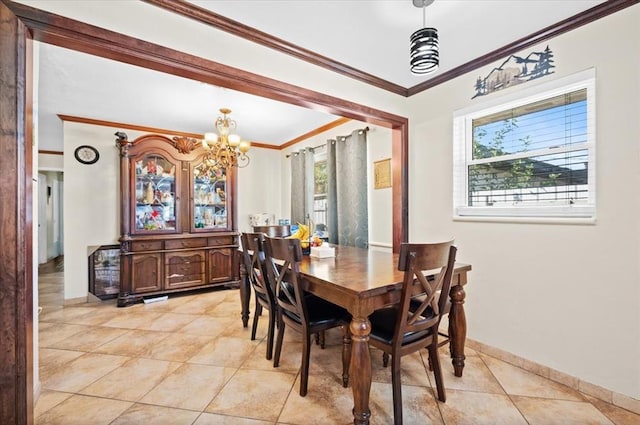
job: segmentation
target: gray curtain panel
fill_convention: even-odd
[[[314,183],[314,163],[313,150],[309,148],[291,154],[291,224],[299,223],[306,224],[313,211]]]
[[[348,136],[338,138],[327,142],[328,206],[327,223],[330,243],[364,248],[368,248],[368,217],[367,194],[367,160],[366,131],[356,130]]]

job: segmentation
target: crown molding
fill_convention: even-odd
[[[196,5],[182,1],[170,0],[141,0],[147,3],[169,11],[192,19],[256,43],[273,49],[313,64],[399,95],[407,97],[407,88],[383,79],[309,50],[269,34]]]
[[[194,138],[201,139],[204,137],[202,134],[185,132],[140,125],[118,122],[81,117],[68,115],[58,114],[58,117],[63,121],[80,123],[101,126],[113,127],[116,128],[147,132],[157,134],[161,134]],[[251,147],[256,147],[270,149],[281,149],[279,146],[256,142],[251,141]]]
[[[184,1],[168,0],[141,0],[147,3],[211,26],[245,39],[273,49],[345,76],[405,97],[409,97],[441,84],[531,46],[590,23],[640,2],[640,0],[609,0],[594,7],[531,34],[438,75],[414,86],[407,88],[377,77],[299,46],[218,14],[209,10]]]
[[[60,114],[56,115],[63,121],[110,127],[124,129],[147,132],[157,134],[163,134],[196,138],[200,139],[204,137],[202,134],[184,132],[153,127],[112,121],[103,120]],[[280,145],[274,145],[251,141],[251,147],[254,147],[277,150],[282,150],[292,145],[300,142],[351,121],[349,118],[339,118]],[[62,152],[54,151],[39,151],[39,153],[58,154],[62,154]]]

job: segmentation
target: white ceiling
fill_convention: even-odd
[[[408,70],[408,39],[412,32],[422,27],[422,10],[413,6],[412,0],[191,0],[192,3],[309,50],[396,84],[409,88],[537,31],[599,4],[605,0],[437,0],[426,9],[426,25],[438,28],[440,41],[440,68],[434,75],[415,77]],[[211,131],[220,106],[233,109],[232,117],[238,122],[238,132],[243,138],[267,144],[280,145],[337,118],[323,113],[193,81],[48,45],[41,44],[39,87],[39,145],[41,150],[62,150],[62,125],[56,114],[70,115],[196,133]]]

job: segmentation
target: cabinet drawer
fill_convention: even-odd
[[[227,236],[223,237],[209,237],[208,240],[208,246],[216,246],[229,245],[233,245],[234,243],[234,237],[232,236]]]
[[[168,250],[173,249],[192,248],[196,248],[205,247],[207,242],[206,238],[200,238],[196,239],[191,239],[169,240],[165,241],[165,248]]]
[[[188,253],[176,253],[168,255],[165,266],[166,285],[168,289],[203,284],[205,275],[205,257],[203,251]]]
[[[133,241],[131,245],[132,247],[132,251],[145,251],[162,250],[163,245],[163,241]]]

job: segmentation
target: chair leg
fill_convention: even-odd
[[[388,366],[389,358],[389,354],[385,352],[384,351],[382,357],[383,363],[383,367],[387,367]]]
[[[278,321],[279,325],[275,349],[273,364],[274,367],[278,367],[279,363],[284,334],[285,328],[285,324],[282,318],[281,313],[278,313]]]
[[[321,349],[324,349],[325,347],[325,331],[321,331],[320,334],[319,339],[320,337],[320,345]]]
[[[437,343],[432,343],[429,347],[429,353],[430,363],[433,367],[434,377],[435,377],[438,399],[442,402],[446,402],[446,397],[444,383],[438,353],[438,348]]]
[[[253,314],[253,324],[251,327],[251,341],[254,341],[256,338],[256,332],[258,329],[258,319],[262,313],[262,306],[258,301],[256,296],[256,310]]]
[[[303,397],[305,397],[307,393],[308,383],[309,367],[310,355],[311,341],[310,334],[306,333],[303,338],[302,360],[301,371],[300,394]]]
[[[268,333],[267,338],[266,359],[271,361],[272,357],[274,340],[275,325],[276,319],[276,314],[274,310],[269,310],[269,316]]]
[[[348,387],[349,379],[349,375],[351,352],[351,335],[349,327],[349,323],[342,326],[343,334],[343,350],[342,354],[343,368],[343,387]]]
[[[401,370],[400,363],[401,355],[393,355],[391,361],[392,359],[392,387],[393,399],[394,421],[394,425],[403,425],[402,401],[401,380]]]

